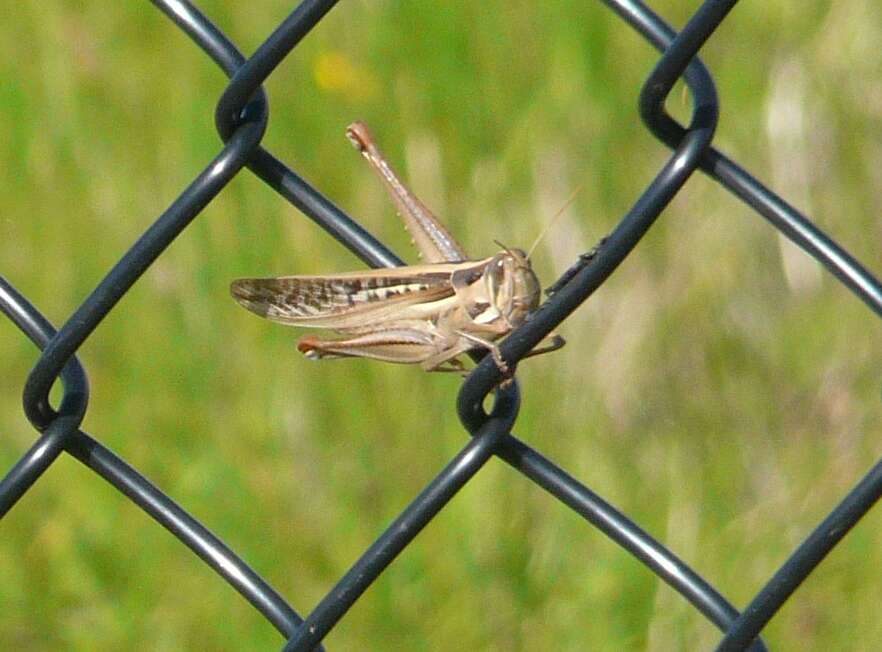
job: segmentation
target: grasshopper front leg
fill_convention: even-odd
[[[509,377],[514,376],[508,365],[502,356],[501,351],[495,343],[470,333],[461,330],[456,333],[469,341],[486,349],[490,352],[500,371],[504,376]],[[522,356],[521,360],[538,355],[553,352],[565,346],[566,340],[557,333],[551,332],[541,341],[539,345]],[[548,344],[544,345],[541,344],[547,340],[551,340]]]
[[[510,378],[512,374],[508,365],[502,356],[501,352],[496,344],[492,341],[483,338],[463,330],[457,330],[455,333],[468,341],[481,347],[489,351],[493,359],[500,371],[506,378]]]

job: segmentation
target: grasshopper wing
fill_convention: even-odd
[[[376,324],[426,318],[437,312],[441,304],[456,301],[455,292],[450,280],[449,265],[442,264],[347,273],[330,276],[293,276],[270,278],[238,279],[231,284],[231,295],[245,308],[271,320],[291,325],[342,330],[362,329]]]

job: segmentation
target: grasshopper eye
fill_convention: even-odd
[[[501,286],[506,277],[506,268],[504,259],[500,257],[491,268],[491,280],[495,287]]]

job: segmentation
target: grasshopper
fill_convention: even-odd
[[[312,336],[303,337],[296,346],[309,359],[360,357],[398,363],[418,363],[426,371],[465,371],[459,356],[473,350],[489,350],[503,375],[510,377],[509,369],[494,342],[525,321],[540,303],[540,285],[524,250],[505,248],[492,257],[470,261],[459,243],[422,202],[406,188],[382,154],[366,126],[359,121],[348,126],[346,135],[358,151],[362,153],[388,190],[425,264],[330,275],[240,279],[231,282],[231,295],[246,309],[270,320],[294,326],[329,329],[345,336],[341,339],[322,339]],[[566,343],[560,335],[550,334],[550,343],[528,352],[529,356],[556,350]]]

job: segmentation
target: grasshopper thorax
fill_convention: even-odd
[[[520,249],[506,249],[472,267],[463,269],[453,274],[452,282],[470,317],[475,323],[498,328],[500,333],[508,331],[524,322],[528,314],[538,307],[541,289],[525,252]]]
[[[499,290],[496,295],[496,304],[511,326],[515,327],[523,323],[527,315],[538,308],[541,296],[541,286],[532,268],[526,253],[520,249],[507,249],[494,256],[494,263],[497,270],[502,270],[502,282],[497,286]]]

